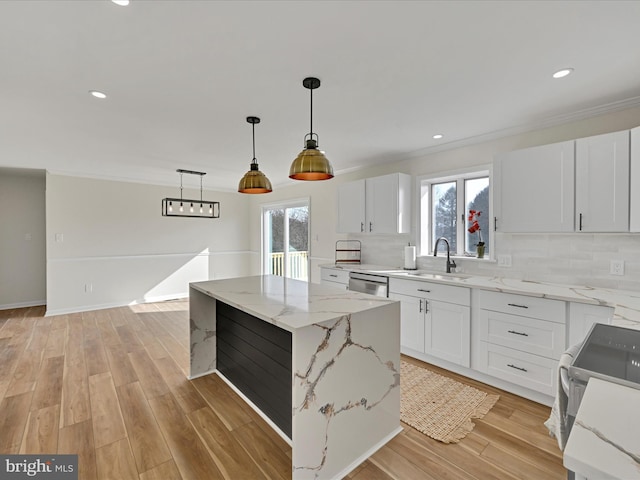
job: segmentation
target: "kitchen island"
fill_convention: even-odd
[[[216,373],[234,388],[292,447],[292,479],[325,479],[342,478],[400,431],[400,303],[388,299],[275,276],[266,275],[194,283],[190,284],[190,378]]]

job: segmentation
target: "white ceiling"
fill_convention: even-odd
[[[292,182],[287,178],[289,165],[302,148],[304,135],[309,131],[309,91],[301,86],[304,76],[319,76],[323,85],[314,92],[314,129],[336,172],[406,158],[416,153],[451,147],[487,135],[534,127],[594,111],[595,107],[640,105],[640,1],[248,1],[132,0],[129,7],[119,7],[107,0],[0,1],[0,167],[39,168],[54,172],[178,185],[177,168],[206,171],[205,188],[234,189],[251,161],[251,127],[244,118],[256,114],[263,120],[256,128],[256,151],[260,166],[276,187]],[[552,72],[567,66],[575,68],[574,74],[560,80],[551,79]],[[108,93],[107,100],[96,100],[87,93],[93,88]],[[442,140],[431,139],[436,132],[446,135]]]

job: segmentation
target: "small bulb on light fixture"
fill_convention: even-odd
[[[108,96],[106,94],[100,91],[94,90],[90,90],[89,93],[96,98],[103,99],[104,99]]]
[[[213,212],[213,208],[212,204],[210,204],[209,209],[209,214],[212,214]]]
[[[573,72],[573,68],[568,68],[557,71],[553,74],[553,78],[557,79],[562,78],[567,76]]]
[[[169,202],[169,212],[173,212],[173,209],[172,202]]]
[[[193,203],[190,203],[190,213],[193,213],[194,209],[193,207]]]
[[[201,215],[203,212],[203,205],[201,202],[199,212]]]
[[[441,134],[436,134],[431,138],[436,139],[442,139],[443,137],[443,135]]]
[[[181,201],[179,211],[182,212],[184,211],[183,207],[183,203]]]

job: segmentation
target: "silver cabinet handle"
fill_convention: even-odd
[[[335,274],[329,274],[330,277],[334,277],[337,278],[337,275]]]
[[[507,366],[514,369],[525,372],[529,371],[528,370],[524,368],[516,366],[512,364],[508,364]]]
[[[364,232],[364,222],[361,222],[361,232]]]
[[[372,232],[372,222],[369,222],[369,232]]]
[[[422,310],[422,304],[423,300],[421,298],[419,301],[419,311],[421,314]]]
[[[417,291],[429,293],[432,291],[426,289],[422,289],[418,288]]]
[[[425,299],[424,301],[425,303],[425,314],[429,312],[428,305],[428,300]]]
[[[508,306],[519,308],[528,309],[529,307],[525,305],[514,304],[512,303],[508,303]]]
[[[526,333],[516,331],[512,330],[508,330],[508,334],[509,333],[522,336],[528,337],[529,335]]]
[[[583,225],[583,215],[581,212],[579,215],[579,231],[582,231]]]

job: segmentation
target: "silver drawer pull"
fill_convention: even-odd
[[[419,289],[421,288],[417,289],[417,291],[429,293],[432,291],[425,289]]]
[[[508,334],[509,333],[522,336],[528,337],[529,335],[527,333],[515,331],[513,330],[508,330]]]
[[[507,366],[514,369],[525,372],[529,371],[528,370],[524,368],[516,366],[512,364],[508,364]]]
[[[329,274],[330,277],[334,277],[337,278],[337,275],[335,274]]]
[[[514,304],[512,303],[508,303],[508,306],[520,308],[528,309],[529,307],[525,305]]]

